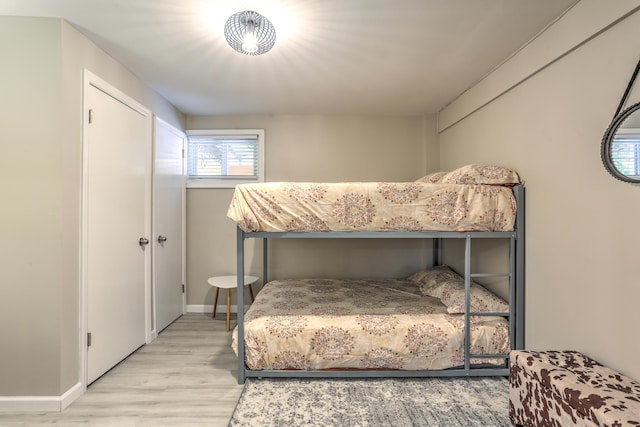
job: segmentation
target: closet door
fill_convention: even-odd
[[[185,185],[183,153],[186,135],[156,117],[155,126],[153,197],[153,226],[154,230],[153,273],[153,283],[155,306],[156,332],[161,331],[183,314],[184,310],[184,243],[184,227]]]
[[[87,384],[91,383],[146,342],[148,310],[148,288],[150,264],[150,247],[144,242],[150,240],[150,168],[152,123],[150,115],[133,107],[93,84],[85,84],[85,103],[86,113],[84,149],[84,226],[83,235],[87,330]]]

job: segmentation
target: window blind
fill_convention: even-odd
[[[212,136],[204,135],[189,135],[188,140],[188,148],[187,165],[189,178],[238,179],[256,180],[258,178],[259,154],[258,135],[238,135],[226,136],[216,135]]]

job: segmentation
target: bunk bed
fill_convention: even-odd
[[[243,383],[247,377],[418,377],[441,376],[508,376],[509,350],[524,348],[524,187],[515,171],[495,166],[468,165],[450,172],[438,172],[408,183],[270,183],[237,185],[227,216],[237,223],[237,277],[240,284],[244,276],[245,239],[263,238],[263,278],[265,285],[248,311],[239,310],[233,345],[238,357],[238,382]],[[272,238],[391,238],[430,239],[434,242],[432,266],[407,279],[381,281],[349,280],[344,281],[308,279],[268,281],[267,241]],[[392,323],[407,328],[423,325],[423,333],[404,340],[408,355],[373,343],[364,351],[367,357],[352,357],[341,354],[324,354],[322,364],[291,347],[290,357],[284,362],[276,356],[265,356],[267,344],[280,346],[280,354],[287,343],[273,344],[278,333],[274,328],[264,333],[274,339],[259,339],[246,328],[270,322],[272,326],[285,319],[289,328],[293,318],[299,319],[306,311],[317,318],[301,321],[301,325],[321,319],[331,318],[342,326],[353,323],[370,338],[359,338],[348,332],[353,347],[370,339],[380,325],[381,315],[396,316]],[[495,273],[475,273],[471,271],[471,243],[479,239],[503,239],[508,241],[508,271]],[[440,340],[440,352],[452,342],[459,342],[450,355],[434,359],[422,358],[420,340],[433,341],[424,333],[428,320],[415,317],[425,311],[458,329]],[[509,287],[507,304],[481,309],[474,303],[479,286],[474,278],[506,277]],[[464,241],[464,271],[459,275],[442,264],[442,246],[445,238]],[[443,277],[451,279],[455,276],[459,292],[455,310],[446,298],[450,293],[429,295],[428,290],[443,288],[441,283],[433,279]],[[365,303],[365,311],[344,311],[341,319],[335,303],[346,304],[348,294],[360,301],[369,293],[382,304]],[[317,355],[320,344],[311,341],[320,339],[317,330],[305,340],[299,336],[294,340],[303,346],[315,346]],[[303,303],[306,294],[318,292],[336,292],[334,299],[320,298]],[[478,336],[506,336],[505,340],[489,340],[493,345],[478,341]],[[237,307],[244,307],[243,286],[238,286]],[[289,294],[284,303],[267,299],[270,294],[282,295]],[[404,330],[398,334],[409,337],[412,332]],[[325,325],[319,329],[328,330],[336,326]],[[383,352],[368,359],[377,350]],[[448,328],[435,327],[440,332]]]

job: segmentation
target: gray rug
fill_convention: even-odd
[[[320,379],[248,379],[228,426],[340,426],[392,426],[396,427],[413,426],[481,426],[486,427],[511,426],[508,417],[508,379],[501,378],[468,378]]]

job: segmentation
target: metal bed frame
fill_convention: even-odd
[[[524,349],[524,331],[525,207],[525,190],[523,185],[515,185],[513,189],[516,202],[516,220],[514,231],[508,232],[444,232],[430,231],[408,232],[403,231],[357,232],[245,232],[237,227],[237,304],[238,308],[237,321],[238,383],[242,385],[248,377],[418,377],[487,376],[508,376],[509,372],[508,364],[509,354],[473,354],[470,350],[470,316],[501,316],[509,319],[509,329],[511,349]],[[433,240],[433,265],[440,265],[442,260],[442,239],[465,239],[465,264],[464,271],[465,293],[465,325],[464,366],[440,370],[253,370],[246,367],[245,360],[244,325],[244,243],[247,238],[263,238],[263,283],[267,283],[267,242],[269,238],[414,238]],[[482,313],[470,312],[470,290],[471,280],[476,277],[509,277],[509,313]],[[471,243],[477,239],[509,239],[509,271],[505,273],[471,273]],[[505,362],[502,367],[475,366],[470,363],[472,358],[504,358]]]

